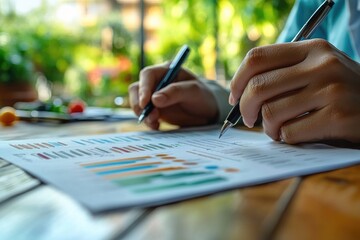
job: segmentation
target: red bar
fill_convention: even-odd
[[[46,160],[47,160],[51,159],[43,154],[39,153],[38,153],[37,155],[42,158]]]
[[[129,153],[131,152],[122,148],[116,147],[114,147],[114,148],[122,151],[128,153]]]

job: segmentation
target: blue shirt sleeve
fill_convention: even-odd
[[[314,12],[321,4],[324,1],[312,0],[297,0],[294,5],[291,11],[284,28],[277,40],[278,43],[285,42],[290,42],[295,36],[302,27]],[[326,29],[322,26],[325,24],[321,23],[313,33],[312,38],[322,38],[327,39]]]
[[[328,15],[323,21],[315,30],[310,38],[321,38],[327,40],[337,48],[342,51],[354,60],[360,62],[360,57],[355,48],[352,40],[350,36],[350,32],[349,22],[350,16],[348,2],[345,0],[337,0]],[[285,42],[290,42],[318,7],[322,4],[323,0],[296,0],[292,10],[288,18],[284,28],[277,40],[278,43]],[[354,0],[347,0],[352,1]]]

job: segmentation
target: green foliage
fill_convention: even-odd
[[[34,68],[29,51],[31,47],[29,43],[18,35],[20,25],[15,24],[14,19],[17,19],[17,16],[11,11],[8,15],[0,15],[0,21],[2,24],[0,30],[0,82],[4,83],[15,82],[19,82],[23,81],[28,82],[34,80]],[[24,19],[21,19],[20,23],[25,24]]]
[[[101,105],[111,105],[114,96],[127,95],[127,88],[130,82],[137,77],[139,69],[137,63],[138,50],[133,46],[138,43],[133,41],[132,37],[124,27],[117,16],[111,14],[100,19],[95,25],[87,26],[66,26],[51,19],[51,10],[43,7],[43,6],[25,15],[17,15],[14,11],[0,12],[0,20],[2,24],[0,32],[0,81],[12,82],[18,79],[25,80],[36,71],[40,72],[52,83],[54,94],[58,95],[62,94],[82,97],[90,103]],[[104,47],[103,40],[103,32],[107,28],[111,33],[110,43]]]
[[[73,64],[73,53],[79,41],[77,36],[55,25],[47,25],[45,24],[34,27],[28,31],[27,36],[31,45],[30,53],[33,61],[36,66],[38,71],[42,72],[50,82],[63,82],[63,76],[68,67]]]
[[[187,64],[195,73],[213,76],[215,66],[219,69],[224,71],[225,76],[228,80],[233,75],[246,53],[252,48],[256,46],[273,43],[284,25],[284,22],[293,4],[294,0],[254,0],[250,1],[242,0],[205,0],[201,1],[191,0],[165,0],[163,4],[164,19],[158,33],[161,40],[159,47],[148,54],[153,57],[149,60],[156,63],[172,57],[175,49],[185,43],[189,44],[193,51]]]
[[[31,82],[34,78],[34,68],[29,56],[28,55],[28,45],[25,43],[17,41],[14,37],[4,32],[0,32],[0,82],[2,83],[19,82],[23,81],[27,82]]]
[[[64,84],[71,93],[83,98],[91,104],[107,105],[111,104],[113,96],[126,95],[129,83],[138,79],[139,65],[138,67],[139,44],[135,37],[130,34],[123,25],[117,12],[104,17],[95,25],[83,27],[65,26],[52,21],[51,12],[47,7],[44,0],[42,7],[28,14],[20,16],[11,11],[6,14],[0,11],[0,82],[31,79],[34,73],[34,69],[43,73],[50,82]],[[273,43],[281,30],[294,0],[163,0],[160,5],[163,11],[162,21],[156,33],[157,44],[152,44],[147,50],[147,65],[163,62],[172,58],[181,45],[187,44],[193,49],[185,65],[198,74],[211,78],[217,77],[230,79],[240,64],[247,51],[256,46]],[[111,29],[111,42],[104,43],[104,33],[107,29]],[[7,2],[11,4],[11,0],[0,0],[0,2]]]
[[[6,76],[13,81],[19,78],[25,80],[23,75],[31,73],[28,71],[21,71],[22,68],[30,70],[30,68],[25,66],[34,65],[35,69],[41,72],[46,76],[48,80],[55,82],[58,81],[62,81],[62,77],[68,66],[72,65],[72,53],[78,41],[77,37],[66,29],[61,26],[48,22],[34,15],[26,16],[19,16],[12,12],[6,14],[0,15],[0,20],[3,24],[2,29],[3,36],[7,36],[10,40],[8,44],[0,46],[3,52],[12,52],[17,51],[23,60],[16,70],[13,71],[2,69],[2,75]],[[9,59],[2,59],[2,64],[10,64]],[[13,74],[19,75],[15,78]]]

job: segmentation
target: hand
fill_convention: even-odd
[[[230,104],[234,104],[240,98],[240,109],[244,122],[248,127],[252,127],[257,118],[260,110],[263,118],[264,131],[275,140],[282,140],[291,144],[305,142],[328,140],[345,140],[353,142],[360,142],[360,64],[352,60],[325,40],[316,39],[298,42],[279,44],[256,48],[249,52],[231,81],[231,93],[229,97]]]
[[[145,68],[141,71],[139,82],[134,83],[129,87],[130,105],[136,114],[140,115],[147,103],[151,100],[155,107],[149,115],[144,121],[146,125],[153,129],[159,129],[160,119],[169,123],[181,126],[192,126],[209,124],[215,121],[218,114],[217,104],[213,95],[209,89],[202,82],[198,80],[197,76],[187,70],[181,69],[173,82],[166,87],[154,93],[155,88],[168,69],[168,65],[164,64]]]

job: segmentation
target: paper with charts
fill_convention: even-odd
[[[297,146],[292,146],[272,141],[265,134],[231,129],[222,138],[218,140],[219,130],[210,129],[202,130],[197,129],[184,131],[164,132],[145,132],[66,138],[25,140],[21,141],[8,141],[0,143],[0,156],[9,161],[23,168],[46,182],[51,184],[62,190],[95,212],[119,208],[154,206],[231,189],[272,181],[294,176],[329,170],[354,164],[360,162],[360,150],[342,149],[320,144]]]

